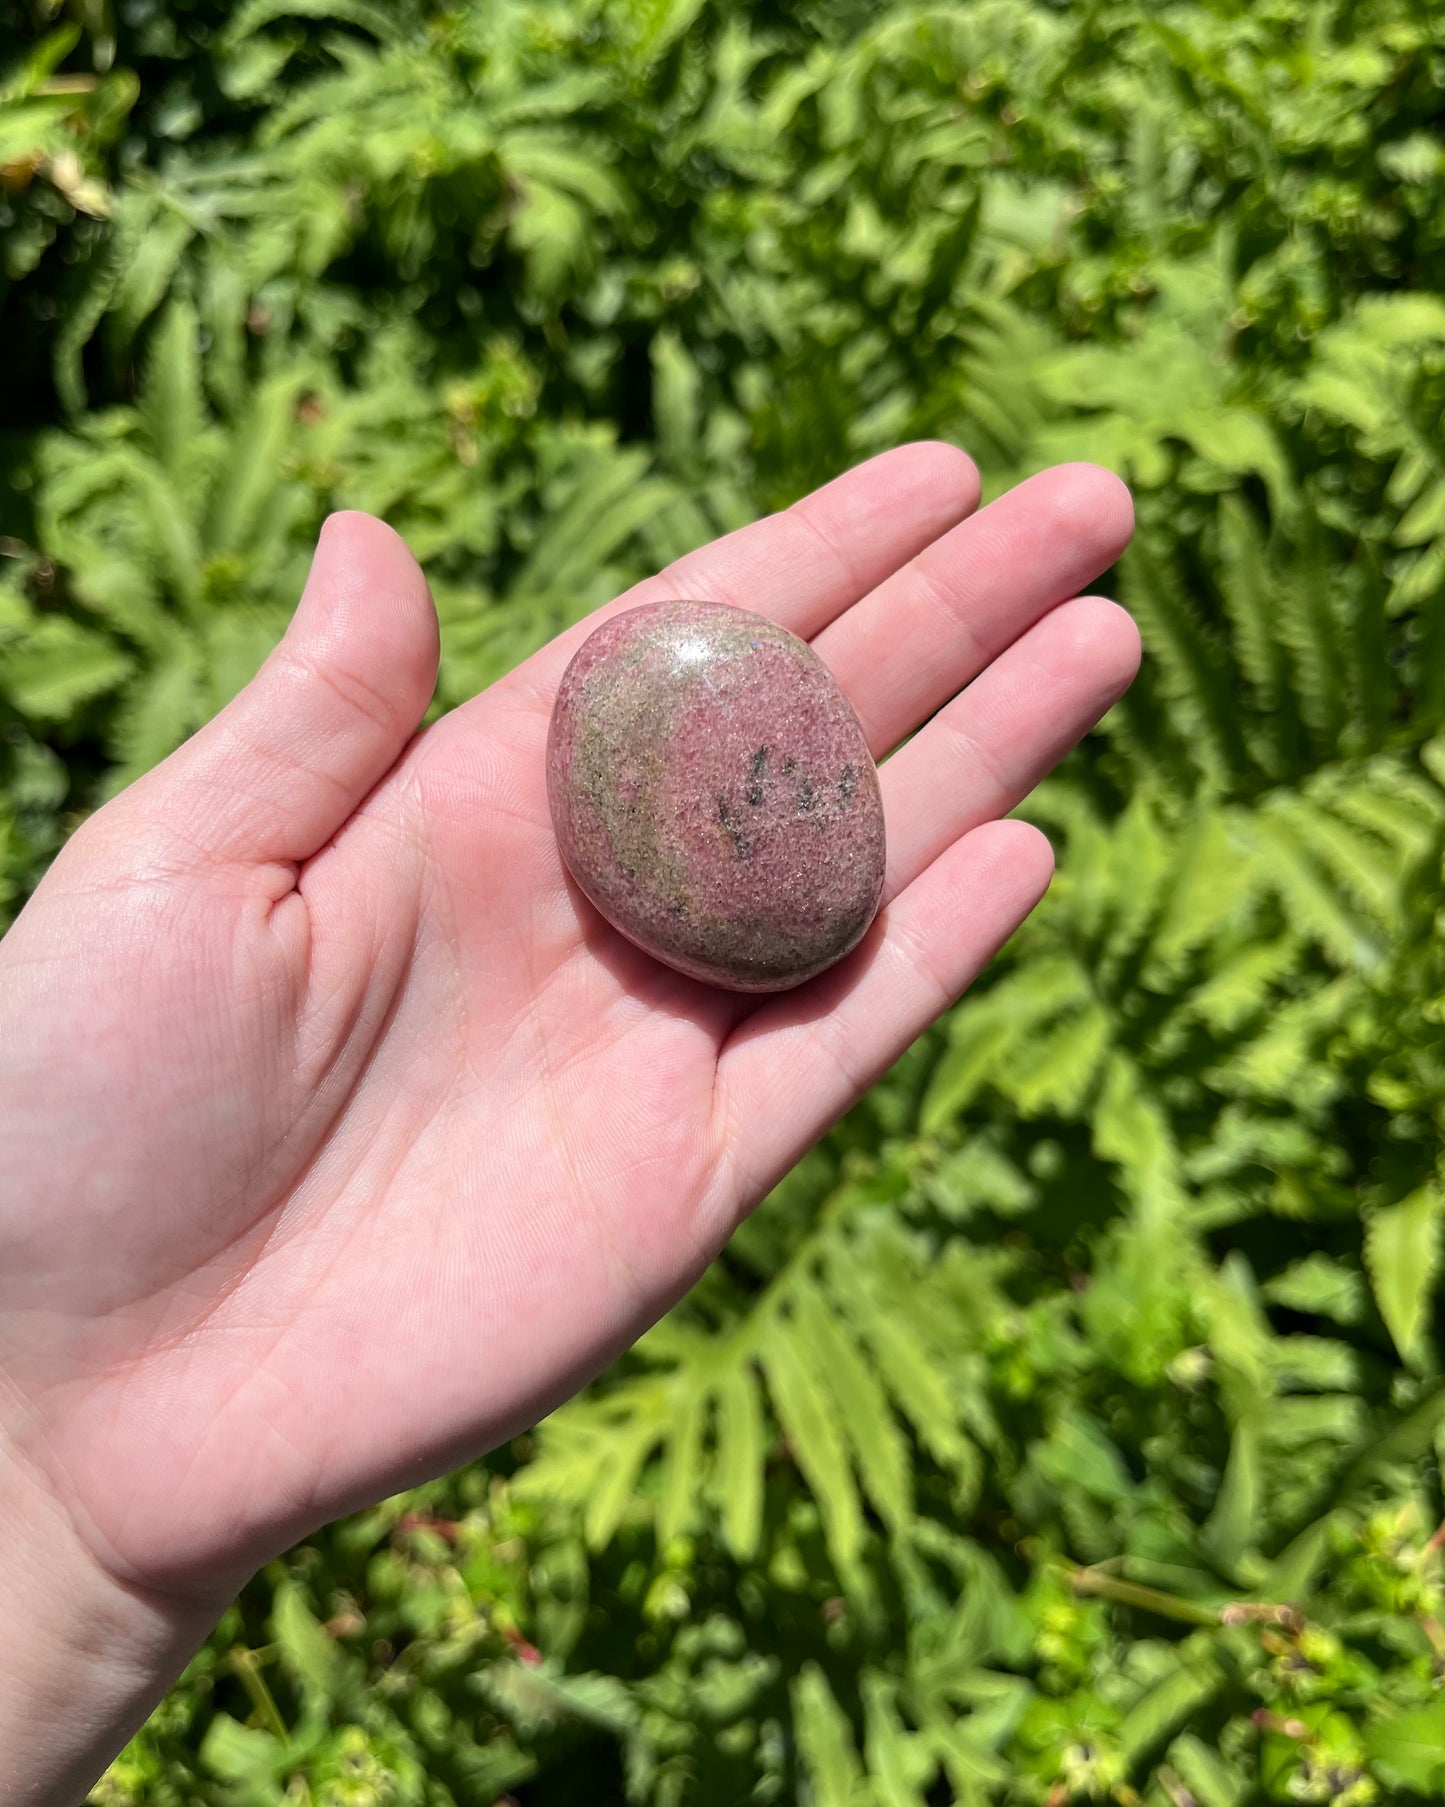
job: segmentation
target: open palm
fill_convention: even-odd
[[[1138,659],[1133,624],[1110,602],[1070,599],[1119,555],[1132,519],[1123,486],[1091,466],[1046,472],[975,515],[977,476],[960,452],[919,444],[877,458],[787,510],[695,553],[611,606],[689,595],[752,607],[809,639],[843,684],[879,757],[927,722],[881,770],[890,849],[884,911],[856,953],[819,980],[774,998],[728,996],[668,972],[613,933],[567,880],[550,827],[542,759],[553,692],[587,622],[473,701],[418,734],[435,678],[436,622],[423,579],[400,540],[365,515],[330,520],[292,629],[252,685],[177,754],[87,822],[0,947],[0,1427],[60,1496],[104,1566],[130,1584],[171,1589],[236,1578],[315,1524],[486,1449],[576,1388],[675,1299],[764,1192],[968,982],[1044,891],[1052,864],[1044,837],[1002,817],[1126,686]]]

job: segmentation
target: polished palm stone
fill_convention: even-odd
[[[552,717],[547,756],[549,801],[561,852],[578,886],[616,928],[652,956],[693,977],[740,991],[780,990],[798,984],[834,963],[857,944],[877,912],[884,874],[885,840],[878,774],[856,715],[828,669],[805,642],[751,612],[704,601],[666,601],[611,616],[584,642],[563,677]]]

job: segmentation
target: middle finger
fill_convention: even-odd
[[[1075,595],[1116,561],[1132,534],[1133,512],[1129,491],[1117,477],[1095,465],[1060,465],[1030,479],[941,536],[815,637],[813,644],[854,705],[875,757],[879,757],[950,699],[1055,605]]]

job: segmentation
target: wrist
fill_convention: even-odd
[[[212,1625],[220,1606],[154,1595],[114,1577],[95,1555],[57,1492],[0,1428],[0,1646],[7,1654],[0,1668],[0,1739],[6,1807],[74,1807],[159,1701]]]

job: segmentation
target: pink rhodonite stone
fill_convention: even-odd
[[[878,775],[857,717],[828,669],[805,642],[751,612],[704,601],[669,601],[635,608],[606,620],[582,645],[563,677],[552,717],[547,756],[549,801],[561,852],[577,883],[610,923],[645,951],[683,973],[739,991],[785,990],[824,970],[857,945],[877,911],[884,875],[885,837]]]

